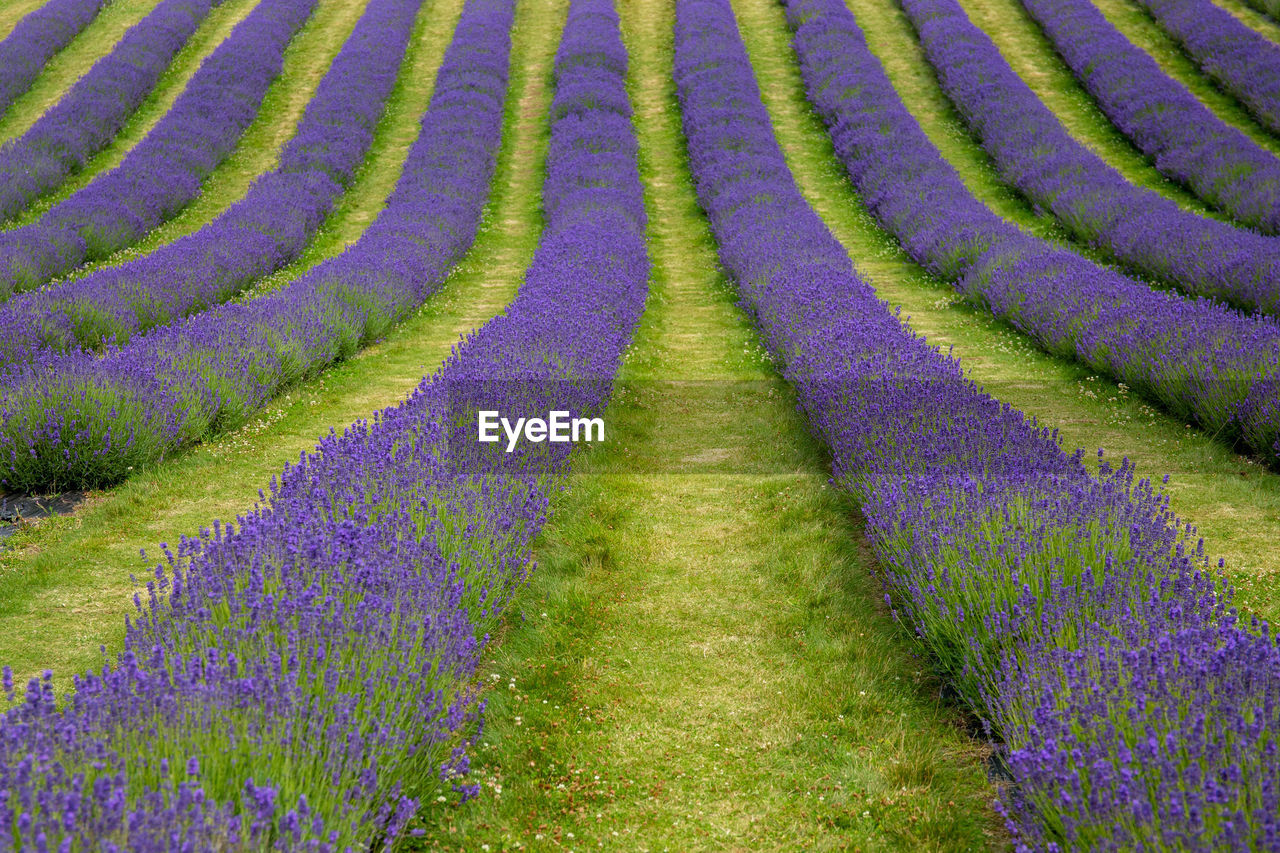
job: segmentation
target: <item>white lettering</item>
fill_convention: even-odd
[[[507,435],[508,441],[506,452],[511,453],[514,449],[518,440],[521,430],[524,426],[525,422],[525,418],[519,418],[513,429],[508,419],[502,417],[502,426]]]
[[[588,442],[597,441],[604,442],[604,422],[602,418],[575,418],[572,422],[572,441],[576,443],[583,439]],[[581,428],[585,434],[584,438],[579,439],[579,429]],[[592,430],[597,430],[598,438],[592,438]]]
[[[494,410],[482,410],[478,412],[478,441],[484,443],[494,443],[500,440],[496,431],[498,425],[497,418],[499,413]]]

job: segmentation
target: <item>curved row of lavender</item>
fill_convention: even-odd
[[[70,43],[99,14],[106,0],[49,0],[44,5],[24,17],[0,44],[0,115],[7,111],[15,99],[27,91],[48,61]]]
[[[115,483],[179,448],[241,423],[283,387],[348,356],[375,339],[433,294],[474,240],[500,146],[507,54],[480,55],[469,38],[445,55],[427,112],[394,191],[373,223],[355,243],[275,293],[238,304],[227,304],[151,331],[101,355],[86,350],[67,353],[39,363],[17,365],[5,384],[0,406],[0,487],[18,491]]]
[[[524,576],[528,545],[545,520],[548,482],[568,461],[568,445],[542,445],[546,452],[478,453],[473,402],[514,415],[555,408],[587,416],[601,412],[644,302],[647,276],[642,198],[624,83],[626,59],[608,0],[574,0],[558,57],[545,195],[547,227],[523,285],[507,312],[468,338],[444,367],[403,403],[326,440],[274,483],[266,503],[239,523],[185,542],[128,631],[121,662],[107,673],[81,678],[63,711],[56,711],[48,684],[30,683],[26,700],[0,722],[0,782],[12,795],[0,804],[0,841],[19,846],[43,833],[50,848],[67,839],[99,849],[316,849],[383,849],[404,838],[421,800],[451,781],[466,794],[468,720],[478,711],[469,683],[488,630]],[[469,0],[458,34],[485,64],[497,61],[512,5],[504,0]]]
[[[854,272],[846,254],[799,192],[778,147],[726,0],[680,0],[677,11],[675,71],[695,186],[731,275],[814,428],[832,450],[836,479],[862,502],[870,538],[884,568],[886,597],[970,707],[1002,738],[1016,783],[1004,799],[1024,849],[1240,849],[1240,843],[1272,844],[1280,827],[1280,770],[1273,759],[1280,735],[1280,647],[1264,626],[1238,627],[1227,590],[1210,578],[1202,549],[1145,481],[1135,483],[1129,465],[1091,477],[1077,454],[1064,454],[1055,435],[965,380],[958,362],[940,354],[911,332]],[[802,40],[840,55],[845,40],[823,38],[840,0],[793,0],[787,11]],[[839,80],[832,95],[851,94]]]
[[[1280,46],[1247,26],[1230,13],[1207,0],[1138,0],[1168,34],[1172,36],[1213,80],[1243,103],[1252,115],[1272,131],[1280,133]]]
[[[250,284],[295,259],[308,244],[366,156],[395,79],[422,0],[372,0],[320,84],[296,132],[282,152],[278,167],[255,180],[248,193],[205,227],[137,259],[13,298],[0,306],[0,366],[49,361],[61,352],[124,344],[135,335],[225,302]]]
[[[1270,318],[1250,317],[1207,300],[1191,300],[1151,288],[1025,232],[995,214],[972,195],[906,109],[850,15],[830,13],[823,43],[795,42],[810,99],[829,130],[838,155],[872,215],[919,264],[952,283],[964,295],[1027,334],[1049,352],[1075,360],[1116,378],[1175,413],[1230,441],[1239,440],[1273,464],[1280,460],[1280,324]]]
[[[46,113],[20,137],[6,142],[0,150],[0,222],[15,217],[34,199],[60,185],[66,177],[82,169],[91,157],[113,140],[125,122],[153,89],[162,73],[219,0],[165,0],[127,32],[108,55],[100,60]]]
[[[205,178],[233,151],[237,141],[253,120],[269,86],[281,71],[285,48],[313,11],[318,0],[263,0],[203,63],[172,107],[118,167],[98,177],[56,205],[34,223],[0,234],[0,299],[15,291],[33,288],[88,261],[100,259],[131,244],[189,204],[199,192]]]
[[[1057,118],[1013,71],[988,36],[973,24],[955,0],[902,0],[902,5],[946,94],[997,165],[1003,178],[1014,185],[1035,204],[1048,209],[1078,238],[1100,247],[1129,268],[1193,294],[1213,297],[1247,310],[1280,314],[1280,240],[1188,212],[1158,193],[1130,184],[1114,168],[1072,137]]]
[[[1162,174],[1189,187],[1198,197],[1239,221],[1268,234],[1280,234],[1280,159],[1267,152],[1238,130],[1219,119],[1180,84],[1169,77],[1151,57],[1128,41],[1088,0],[1020,0],[1076,76],[1112,122],[1142,151]]]

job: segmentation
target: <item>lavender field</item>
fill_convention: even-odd
[[[0,19],[0,851],[770,850],[1280,851],[1280,378],[1280,15],[1261,0],[13,0]]]

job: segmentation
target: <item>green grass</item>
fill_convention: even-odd
[[[622,5],[654,263],[648,306],[606,416],[607,443],[580,456],[536,549],[538,567],[508,613],[508,625],[480,670],[488,708],[484,740],[473,763],[482,796],[461,808],[439,804],[424,819],[423,849],[773,850],[778,849],[981,849],[1001,839],[983,766],[984,748],[967,735],[884,608],[856,510],[827,484],[827,461],[796,412],[794,395],[771,367],[717,264],[715,250],[689,181],[671,75],[671,10],[659,0]]]
[[[176,56],[147,98],[126,122],[110,145],[93,157],[80,172],[70,178],[56,191],[35,202],[20,216],[1,226],[5,228],[17,227],[36,220],[54,204],[89,182],[96,175],[114,168],[170,108],[204,59],[224,40],[234,26],[256,6],[255,0],[226,0],[211,12]],[[36,86],[23,100],[20,114],[26,119],[24,129],[57,100],[82,72],[109,49],[109,43],[101,42],[92,47],[62,83],[36,100]],[[9,123],[19,115],[18,104],[0,125],[4,136],[13,135]],[[80,37],[87,38],[96,32],[92,24]],[[43,92],[43,77],[37,83]]]
[[[161,0],[115,0],[104,7],[96,18],[61,51],[51,58],[27,92],[17,98],[0,121],[0,141],[19,135],[27,130],[33,122],[66,93],[75,82],[98,60],[110,52],[126,31],[152,11]],[[1,40],[8,30],[0,23]],[[5,3],[4,14],[8,14],[9,3]]]
[[[1116,169],[1130,182],[1157,191],[1198,214],[1224,218],[1212,211],[1189,191],[1160,174],[1138,149],[1113,125],[1071,73],[1018,0],[958,0],[972,21],[989,35],[1008,63],[1063,124],[1071,135]],[[877,6],[895,0],[873,0]]]
[[[117,651],[135,587],[129,575],[143,575],[155,562],[138,556],[141,548],[158,557],[156,544],[195,534],[216,519],[229,520],[252,507],[259,489],[332,427],[340,428],[402,398],[442,361],[462,335],[487,321],[510,300],[535,248],[540,227],[539,194],[547,96],[544,70],[549,67],[555,39],[538,26],[535,4],[522,4],[518,17],[504,135],[489,206],[475,246],[439,293],[382,341],[313,380],[294,387],[243,428],[156,466],[113,490],[93,494],[75,514],[41,521],[17,533],[0,553],[0,661],[12,666],[20,681],[49,667],[65,685],[72,674],[98,664],[100,644]],[[431,37],[448,39],[453,33],[430,29]],[[443,46],[423,46],[428,52],[442,56]]]
[[[1025,337],[983,312],[963,304],[950,286],[924,272],[903,253],[894,240],[874,223],[846,178],[819,119],[808,108],[780,8],[768,0],[736,0],[735,5],[775,129],[803,193],[849,252],[858,270],[891,305],[901,305],[913,328],[941,348],[953,347],[970,375],[998,398],[1060,430],[1066,449],[1103,447],[1114,457],[1127,456],[1137,463],[1140,476],[1172,476],[1168,488],[1174,510],[1198,526],[1212,555],[1226,557],[1228,575],[1240,586],[1243,602],[1275,622],[1280,615],[1280,592],[1274,581],[1280,562],[1274,543],[1280,540],[1280,477],[1202,432],[1175,421],[1112,382],[1074,364],[1043,354]]]
[[[1135,45],[1152,57],[1165,73],[1184,86],[1213,113],[1226,123],[1239,129],[1256,143],[1273,154],[1280,156],[1280,138],[1254,119],[1243,104],[1232,95],[1221,89],[1172,38],[1165,33],[1151,16],[1133,0],[1093,0],[1095,5],[1113,25]]]

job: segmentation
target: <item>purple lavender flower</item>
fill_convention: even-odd
[[[1275,761],[1280,717],[1280,642],[1265,625],[1239,626],[1228,588],[1209,573],[1202,540],[1168,511],[1168,502],[1126,462],[1090,476],[1077,453],[1063,454],[1055,434],[988,396],[962,375],[958,363],[927,346],[857,277],[843,249],[799,193],[777,144],[726,0],[680,0],[677,7],[675,73],[694,183],[727,269],[815,431],[830,447],[836,481],[859,498],[893,609],[973,711],[1003,740],[1016,783],[1005,799],[1013,828],[1027,849],[1128,849],[1156,838],[1167,849],[1275,848],[1280,765]],[[829,102],[882,98],[875,133],[899,147],[892,106],[871,76],[850,78],[847,67],[866,67],[865,45],[841,0],[789,0],[787,10],[809,85]]]
[[[1076,140],[1012,70],[987,35],[973,25],[955,0],[904,0],[903,7],[915,27],[926,55],[945,92],[998,167],[1003,178],[1023,192],[1034,204],[1050,210],[1075,237],[1101,248],[1134,271],[1196,295],[1209,296],[1251,311],[1280,313],[1280,241],[1185,211],[1159,193],[1132,185],[1102,159]]]
[[[1173,37],[1214,81],[1241,101],[1257,120],[1273,131],[1280,132],[1280,46],[1245,25],[1228,12],[1205,0],[1140,0],[1143,6],[1169,35]]]
[[[266,90],[281,70],[284,48],[314,10],[316,0],[263,0],[204,62],[173,106],[118,167],[100,176],[52,208],[38,222],[0,234],[0,296],[7,297],[14,291],[33,288],[90,260],[101,259],[141,238],[145,233],[173,216],[197,195],[205,178],[227,157],[256,114]]]
[[[1087,0],[1021,0],[1063,59],[1112,122],[1168,177],[1189,187],[1202,199],[1239,221],[1268,234],[1280,234],[1280,160],[1216,117],[1184,87],[1166,75],[1152,58],[1133,45]]]
[[[0,147],[0,222],[18,215],[32,199],[57,187],[69,175],[80,170],[94,154],[107,145],[150,92],[170,62],[215,4],[214,0],[165,0],[122,38],[109,55],[98,61],[72,88],[69,92],[24,134]]]
[[[246,196],[201,229],[140,258],[0,303],[0,365],[46,361],[65,351],[125,343],[136,334],[225,301],[251,283],[299,256],[366,155],[422,0],[378,0],[369,5],[316,91],[292,140],[285,146],[279,167],[256,180]]]
[[[608,0],[573,0],[557,61],[544,197],[547,225],[524,283],[505,313],[466,339],[446,365],[403,403],[327,438],[273,483],[264,503],[233,527],[217,525],[182,543],[151,598],[128,625],[124,650],[113,665],[79,678],[66,701],[56,702],[49,678],[31,682],[25,698],[0,719],[0,803],[0,846],[21,847],[37,842],[127,850],[241,848],[338,850],[397,842],[420,805],[415,793],[443,773],[464,795],[465,745],[473,740],[477,711],[470,682],[488,628],[524,577],[528,545],[545,520],[548,487],[569,456],[565,444],[491,455],[454,427],[475,425],[477,402],[514,414],[552,406],[576,413],[601,412],[643,305],[648,274],[643,203],[625,88],[626,56]],[[461,141],[468,129],[485,138],[490,109],[501,115],[501,94],[492,90],[494,76],[504,81],[512,12],[510,0],[468,0],[440,76],[432,109],[455,109],[473,121],[441,125]],[[449,162],[432,160],[448,175]]]
[[[49,59],[59,52],[96,17],[104,4],[104,0],[51,0],[23,18],[0,44],[0,115],[7,111],[17,97],[27,91]]]

